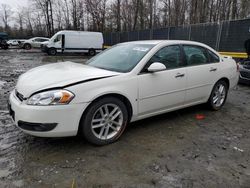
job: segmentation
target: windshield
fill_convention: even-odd
[[[54,41],[54,39],[56,39],[59,34],[57,33],[53,35],[49,40],[50,41]]]
[[[87,62],[88,65],[103,69],[110,70],[110,71],[123,72],[123,73],[131,71],[139,62],[148,52],[155,45],[149,44],[141,44],[127,43],[125,44],[120,44],[108,49],[91,59]]]
[[[54,42],[58,42],[61,41],[62,37],[62,36],[63,35],[59,34],[55,37]]]

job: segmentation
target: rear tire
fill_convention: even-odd
[[[28,44],[24,44],[24,49],[29,50],[31,49],[31,45],[27,43]]]
[[[83,116],[80,125],[80,131],[83,135],[87,141],[95,145],[104,145],[112,143],[118,140],[124,131],[128,123],[128,114],[127,109],[124,103],[118,99],[114,97],[105,97],[95,102],[89,106],[86,112]]]
[[[221,109],[222,107],[225,103],[227,98],[228,90],[228,85],[225,81],[221,80],[219,80],[214,86],[212,90],[211,94],[207,103],[210,108],[211,109],[216,111]]]
[[[92,56],[96,55],[96,51],[93,49],[89,49],[88,55],[89,54],[91,56]]]

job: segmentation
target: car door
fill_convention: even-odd
[[[159,111],[164,111],[168,109],[178,108],[178,107],[183,105],[185,96],[186,82],[186,68],[184,67],[183,60],[181,54],[181,49],[179,45],[170,45],[172,46],[167,46],[161,49],[157,52],[152,57],[146,65],[139,76],[138,80],[139,84],[139,103],[138,101],[139,109],[139,115],[148,114],[153,113]],[[147,68],[154,62],[158,62],[162,63],[166,66],[166,70],[158,72],[151,73],[147,72]]]
[[[199,103],[204,101],[207,100],[210,95],[211,91],[212,88],[218,78],[218,74],[220,70],[220,60],[218,56],[209,50],[200,46],[190,45],[183,45],[183,49],[185,56],[185,57],[187,64],[187,91],[186,95],[185,104]]]
[[[62,47],[62,35],[60,34],[58,34],[54,40],[53,43],[54,41],[54,47],[57,49],[61,49]]]
[[[40,47],[40,43],[41,39],[39,38],[37,38],[32,41],[33,43],[32,42],[32,47],[36,48]]]

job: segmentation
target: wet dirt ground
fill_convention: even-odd
[[[97,147],[89,144],[80,137],[60,138],[38,138],[24,134],[14,125],[8,113],[6,104],[9,93],[14,87],[19,75],[33,67],[49,63],[69,60],[80,63],[84,63],[88,57],[79,55],[75,56],[70,55],[64,56],[50,57],[36,50],[28,51],[14,49],[6,51],[0,50],[0,187],[58,187],[62,188],[81,187],[106,188],[117,187],[163,187],[186,188],[199,187],[223,188],[250,187],[250,86],[241,85],[229,94],[227,102],[222,110],[215,112],[209,110],[203,105],[188,108],[133,123],[127,129],[125,133],[118,142],[107,146]],[[205,118],[198,120],[197,114],[201,114]]]

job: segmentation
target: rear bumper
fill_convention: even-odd
[[[9,109],[16,125],[24,132],[31,135],[42,137],[58,137],[73,136],[77,134],[80,121],[82,115],[88,104],[89,103],[71,104],[66,105],[44,106],[34,106],[25,104],[25,102],[22,102],[16,97],[14,92],[11,92],[9,99],[10,107]]]
[[[229,89],[234,89],[237,85],[239,81],[239,74],[238,71],[236,75],[235,73],[235,76],[231,78],[230,79],[230,85],[229,83],[230,87]]]

